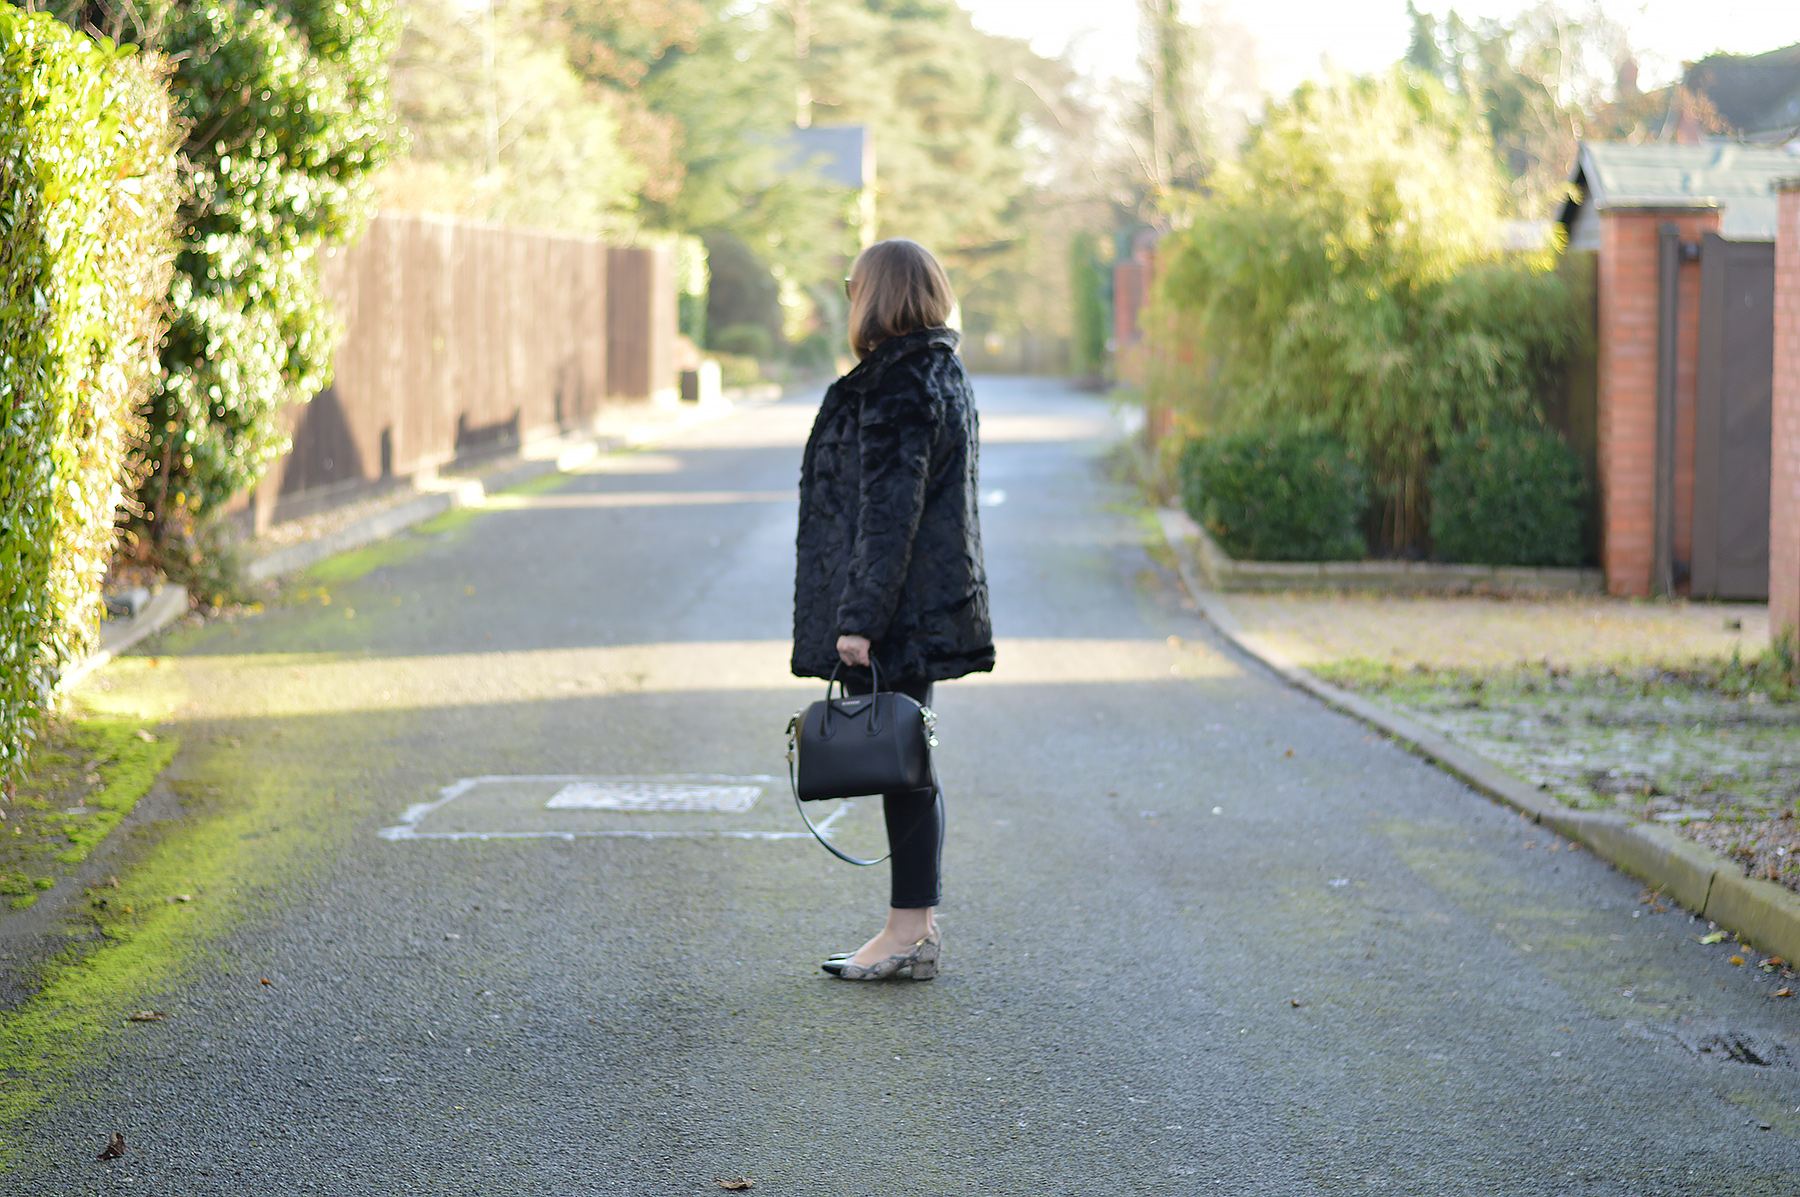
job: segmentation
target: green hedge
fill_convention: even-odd
[[[116,542],[115,511],[133,479],[126,464],[142,431],[137,412],[152,376],[169,277],[175,184],[173,124],[158,66],[40,16],[0,4],[0,782],[16,777],[39,720],[50,706],[61,667],[91,649],[99,616],[99,588]]]
[[[1434,556],[1446,561],[1476,564],[1535,566],[1576,566],[1585,557],[1583,528],[1588,499],[1588,486],[1579,458],[1555,433],[1544,428],[1520,426],[1461,435],[1448,441],[1431,478],[1431,530]]]
[[[1326,433],[1293,429],[1267,429],[1199,439],[1185,449],[1180,468],[1183,501],[1188,512],[1233,556],[1250,560],[1283,561],[1355,560],[1367,553],[1361,524],[1368,504],[1368,479],[1363,467],[1342,441]]]

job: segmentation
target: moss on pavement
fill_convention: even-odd
[[[174,755],[178,741],[152,733],[140,719],[92,714],[56,722],[32,757],[27,777],[0,811],[0,890],[14,910],[29,908],[62,877],[73,871],[136,806]]]

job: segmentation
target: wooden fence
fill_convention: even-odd
[[[292,444],[247,504],[256,529],[430,477],[441,469],[509,452],[538,437],[580,431],[594,423],[604,403],[674,398],[677,310],[672,253],[664,248],[617,248],[583,237],[496,228],[431,217],[383,213],[355,246],[322,255],[321,278],[344,326],[332,387],[289,413]]]

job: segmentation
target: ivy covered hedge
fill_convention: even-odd
[[[137,414],[152,383],[169,282],[176,184],[174,127],[160,64],[9,5],[0,5],[0,783],[15,776],[64,665],[91,649],[99,616],[99,587],[118,537],[114,512],[136,481],[130,465],[144,430]]]

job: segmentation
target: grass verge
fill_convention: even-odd
[[[1604,810],[1671,825],[1679,834],[1717,849],[1737,861],[1750,876],[1774,880],[1800,892],[1800,700],[1789,663],[1774,651],[1757,657],[1573,668],[1548,665],[1447,668],[1354,660],[1310,667],[1324,681],[1372,696],[1457,740],[1573,808]]]
[[[14,911],[27,908],[84,860],[132,810],[171,761],[179,742],[150,733],[140,720],[92,714],[55,723],[33,757],[27,777],[0,813],[0,891]]]

